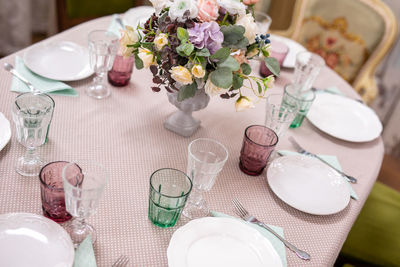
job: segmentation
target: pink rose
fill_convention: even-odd
[[[243,3],[246,5],[251,5],[255,4],[260,0],[243,0]]]
[[[216,0],[200,0],[197,2],[198,12],[198,17],[201,21],[205,22],[214,21],[218,18],[219,14],[219,12],[218,14],[219,8],[216,2]]]

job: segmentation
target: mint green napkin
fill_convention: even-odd
[[[326,155],[317,155],[320,157],[337,169],[342,170],[341,166],[336,156]],[[350,195],[352,199],[358,200],[358,196],[357,195],[353,189],[349,182],[347,182],[347,179],[343,177],[343,178],[348,186],[350,191]],[[277,151],[281,156],[290,155],[294,155],[299,154],[299,153],[291,151],[281,150]]]
[[[15,66],[16,70],[36,88],[42,92],[51,94],[67,96],[74,96],[74,97],[78,96],[77,91],[68,85],[62,82],[54,80],[49,79],[36,74],[31,71],[25,66],[22,57],[16,56],[15,62]],[[29,92],[30,90],[26,84],[21,81],[16,77],[13,76],[11,87],[11,91],[22,93],[25,92]]]
[[[343,94],[337,87],[333,86],[329,87],[324,89],[324,90],[329,93],[341,95],[343,95]],[[324,91],[319,91],[322,92]]]
[[[75,252],[75,255],[73,267],[97,267],[96,261],[92,244],[92,241],[90,235],[79,245]]]
[[[276,237],[266,229],[259,226],[242,220],[238,218],[236,218],[246,224],[255,229],[258,231],[270,241],[273,247],[274,247],[282,261],[282,265],[285,267],[287,266],[286,253],[285,247],[283,243]],[[214,211],[210,211],[211,215],[214,217],[220,217],[235,218],[235,217],[230,216],[223,213]],[[284,237],[283,230],[281,227],[271,225],[267,225],[270,227],[281,236]]]
[[[123,29],[120,24],[116,21],[116,19],[119,15],[118,14],[114,14],[112,17],[112,20],[107,30],[107,31],[112,33],[116,35],[120,38],[121,37],[121,33],[120,30]],[[122,18],[121,19],[125,25],[126,24]]]

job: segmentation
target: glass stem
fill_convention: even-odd
[[[189,202],[193,205],[197,205],[196,206],[200,204],[200,203],[203,199],[202,194],[203,193],[202,191],[195,188],[194,187],[191,193],[189,198]]]
[[[74,231],[77,232],[84,232],[86,228],[86,224],[85,219],[80,217],[76,217],[74,220],[73,224],[74,226]]]
[[[25,154],[24,159],[25,157],[25,161],[35,161],[37,158],[36,151],[35,147],[28,147]]]

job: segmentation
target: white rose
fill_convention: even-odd
[[[250,108],[254,108],[255,107],[252,101],[252,100],[247,97],[241,95],[235,103],[235,108],[237,112],[245,110]]]
[[[205,86],[205,91],[209,96],[213,96],[222,94],[228,92],[229,89],[220,88],[216,86],[212,83],[210,78],[209,78],[206,83]]]
[[[143,48],[139,48],[139,51],[138,56],[143,62],[144,67],[147,68],[151,65],[156,65],[155,57],[151,51],[147,49]]]
[[[167,34],[163,33],[159,33],[161,34],[158,34],[154,40],[155,45],[157,50],[160,51],[164,46],[168,44],[168,38]]]
[[[119,42],[120,43],[119,54],[123,55],[124,57],[128,57],[132,55],[133,47],[127,47],[127,45],[131,45],[137,42],[138,40],[138,36],[137,34],[132,27],[128,26],[126,26],[125,30],[121,30],[121,38]]]
[[[183,16],[186,11],[189,10],[189,18],[196,18],[198,14],[198,9],[196,3],[196,1],[192,0],[175,0],[170,7],[169,11],[169,15],[173,21],[174,20],[176,19],[181,22],[183,22],[184,21]]]
[[[155,10],[155,13],[158,14],[165,8],[169,6],[170,6],[171,2],[168,0],[149,0],[152,4]]]
[[[199,78],[203,78],[205,76],[205,72],[204,68],[200,65],[197,64],[192,67],[191,71],[194,77]]]
[[[172,78],[176,81],[184,85],[186,85],[191,84],[193,80],[192,75],[188,69],[182,66],[174,66],[176,67],[172,67],[170,71],[171,75]]]
[[[236,25],[240,25],[244,27],[245,28],[245,32],[244,35],[248,40],[250,44],[255,42],[256,35],[258,32],[258,28],[253,16],[249,13],[250,14],[247,14],[238,18],[236,22]]]
[[[244,15],[245,13],[246,6],[241,2],[238,0],[217,0],[218,5],[224,8],[228,13],[233,15],[235,14]]]

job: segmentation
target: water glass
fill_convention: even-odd
[[[75,218],[64,227],[69,234],[74,244],[75,248],[90,234],[93,244],[96,240],[96,233],[92,225],[87,224],[85,220],[96,212],[101,198],[104,192],[105,187],[109,179],[109,172],[101,165],[96,163],[84,162],[79,162],[79,164],[71,162],[64,166],[62,173],[62,178],[64,187],[66,210]],[[80,168],[80,172],[76,171]]]
[[[45,94],[34,92],[29,92],[18,95],[12,105],[12,116],[16,129],[17,141],[27,149],[26,154],[18,159],[15,168],[18,173],[24,176],[37,176],[39,173],[41,168],[44,164],[42,160],[36,152],[36,148],[45,143],[49,127],[53,114],[55,104],[53,99],[49,96]]]
[[[192,219],[206,216],[210,213],[206,202],[203,198],[202,194],[207,191],[211,190],[219,173],[223,167],[228,158],[228,151],[221,143],[215,140],[206,138],[200,138],[191,142],[188,147],[188,159],[187,172],[193,183],[193,190],[189,198],[188,203],[183,212],[184,216]]]
[[[41,170],[39,175],[41,194],[42,205],[43,215],[51,219],[56,222],[61,223],[67,221],[73,217],[67,212],[65,204],[65,198],[63,182],[62,177],[62,171],[64,167],[69,163],[65,161],[57,161],[55,162],[51,162],[44,166]],[[71,171],[75,172],[75,175],[81,175],[81,170],[75,164],[75,168],[71,169]]]
[[[255,20],[258,30],[257,34],[264,34],[268,33],[269,28],[272,22],[272,18],[265,13],[260,11],[254,11],[254,16]]]
[[[279,138],[283,137],[290,125],[293,120],[297,114],[298,110],[298,106],[296,102],[291,106],[282,104],[283,94],[270,94],[266,100],[266,109],[265,126],[273,130],[277,134]]]
[[[299,52],[296,56],[295,68],[293,84],[299,85],[299,91],[305,91],[310,90],[321,69],[325,66],[325,62],[322,57],[314,53],[306,51],[302,51],[304,52]]]
[[[108,72],[108,79],[109,83],[113,85],[113,86],[120,87],[128,85],[130,80],[133,68],[134,61],[134,57],[133,56],[127,57],[125,57],[121,55],[117,55],[115,58],[112,69]]]
[[[284,95],[282,101],[282,106],[289,108],[291,108],[297,105],[298,109],[297,115],[291,123],[290,128],[295,128],[300,127],[302,123],[310,108],[315,98],[315,94],[312,90],[304,91],[300,91],[299,88],[300,85],[288,84],[284,86]]]
[[[243,142],[240,154],[240,161],[239,166],[241,170],[245,173],[249,175],[256,176],[261,174],[266,166],[269,158],[271,154],[274,150],[277,144],[279,139],[277,134],[271,129],[265,126],[259,125],[252,125],[247,127],[245,131]]]
[[[96,30],[89,33],[88,37],[89,51],[89,57],[90,65],[96,75],[93,79],[92,84],[84,90],[88,95],[97,99],[107,98],[111,93],[110,89],[105,81],[105,75],[111,68],[113,64],[114,58],[117,52],[118,48],[118,37],[110,32],[103,30]]]
[[[151,175],[150,180],[149,205],[148,212],[148,217],[153,224],[165,228],[174,226],[178,220],[185,205],[188,197],[192,189],[192,181],[184,172],[174,169],[168,168],[164,168],[156,171]]]
[[[276,58],[280,66],[281,67],[289,51],[289,49],[287,45],[281,42],[273,40],[271,40],[271,50],[270,57]],[[260,75],[264,77],[266,77],[272,74],[272,73],[266,66],[264,61],[263,59],[260,65]]]

